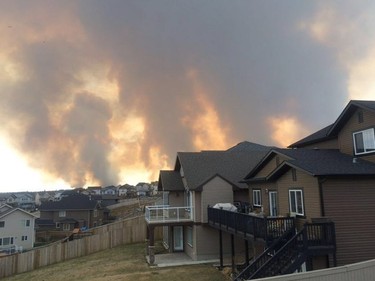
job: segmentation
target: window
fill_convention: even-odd
[[[186,194],[186,207],[191,208],[192,206],[192,193],[191,191],[187,191]],[[190,210],[189,208],[188,210]]]
[[[0,238],[0,247],[1,245],[5,246],[9,245],[13,245],[14,241],[13,243],[13,237],[7,237],[3,238]]]
[[[289,191],[290,212],[295,214],[298,215],[304,216],[304,212],[303,195],[303,191],[300,189],[291,189]]]
[[[66,211],[59,211],[59,217],[66,217]]]
[[[192,227],[188,226],[187,229],[187,244],[192,247],[193,247],[193,231]]]
[[[63,224],[63,230],[66,231],[70,231],[70,224]]]
[[[27,236],[22,236],[21,240],[23,241],[27,241]]]
[[[261,207],[261,190],[253,190],[253,205],[257,207]]]
[[[354,151],[356,155],[364,154],[368,153],[373,152],[375,151],[375,141],[374,128],[370,128],[372,129],[369,129],[353,133]]]
[[[5,226],[5,221],[0,221],[0,228],[4,228]]]
[[[60,228],[60,223],[56,223],[56,228]]]
[[[98,216],[98,210],[96,209],[94,209],[93,216],[96,217]]]
[[[22,226],[26,227],[30,227],[30,220],[22,220]]]

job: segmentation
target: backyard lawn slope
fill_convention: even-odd
[[[160,281],[177,280],[181,281],[186,280],[214,281],[227,280],[231,280],[212,265],[197,265],[162,268],[150,268],[145,260],[145,243],[133,244],[120,246],[83,257],[74,259],[38,269],[33,271],[17,275],[2,279],[4,281],[43,281],[54,280],[52,281],[79,280],[95,281],[104,280],[135,280],[139,281],[150,280]]]

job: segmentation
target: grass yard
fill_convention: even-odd
[[[87,256],[48,266],[29,272],[2,279],[4,281],[48,281],[85,280],[89,281],[100,280],[132,280],[143,281],[150,280],[161,281],[190,280],[211,281],[230,280],[230,278],[211,265],[196,265],[175,267],[163,268],[150,268],[146,262],[145,257],[145,243],[140,244],[124,245]]]

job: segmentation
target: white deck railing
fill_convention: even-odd
[[[156,206],[146,206],[145,214],[145,218],[148,223],[173,222],[193,221],[193,207],[171,207],[168,205],[158,205]]]

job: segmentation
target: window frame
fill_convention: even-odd
[[[60,210],[59,213],[59,217],[66,217],[66,211],[64,210]]]
[[[293,213],[297,215],[298,216],[305,216],[305,210],[304,201],[303,190],[299,188],[291,188],[293,189],[289,189],[289,207],[290,213]],[[300,194],[301,198],[300,197],[302,213],[301,211],[300,213],[299,210],[297,194]],[[294,200],[292,200],[292,195],[294,192]],[[293,202],[291,201],[294,201],[294,205],[293,207]],[[294,206],[294,210],[293,208]]]
[[[261,189],[253,189],[253,194],[252,192],[253,196],[252,201],[254,207],[262,207]]]
[[[354,154],[357,155],[362,155],[371,153],[375,153],[375,132],[374,128],[370,128],[362,130],[354,132],[353,133],[353,144]],[[358,145],[356,136],[361,134],[362,138],[362,139],[363,152],[358,152],[358,150],[362,149]],[[365,139],[365,136],[369,137],[373,139]],[[369,145],[370,141],[371,142],[373,143]],[[370,148],[372,144],[373,148]]]
[[[187,244],[191,247],[193,247],[193,227],[189,226],[187,226]]]
[[[0,221],[0,228],[4,228],[5,226],[5,221]]]

